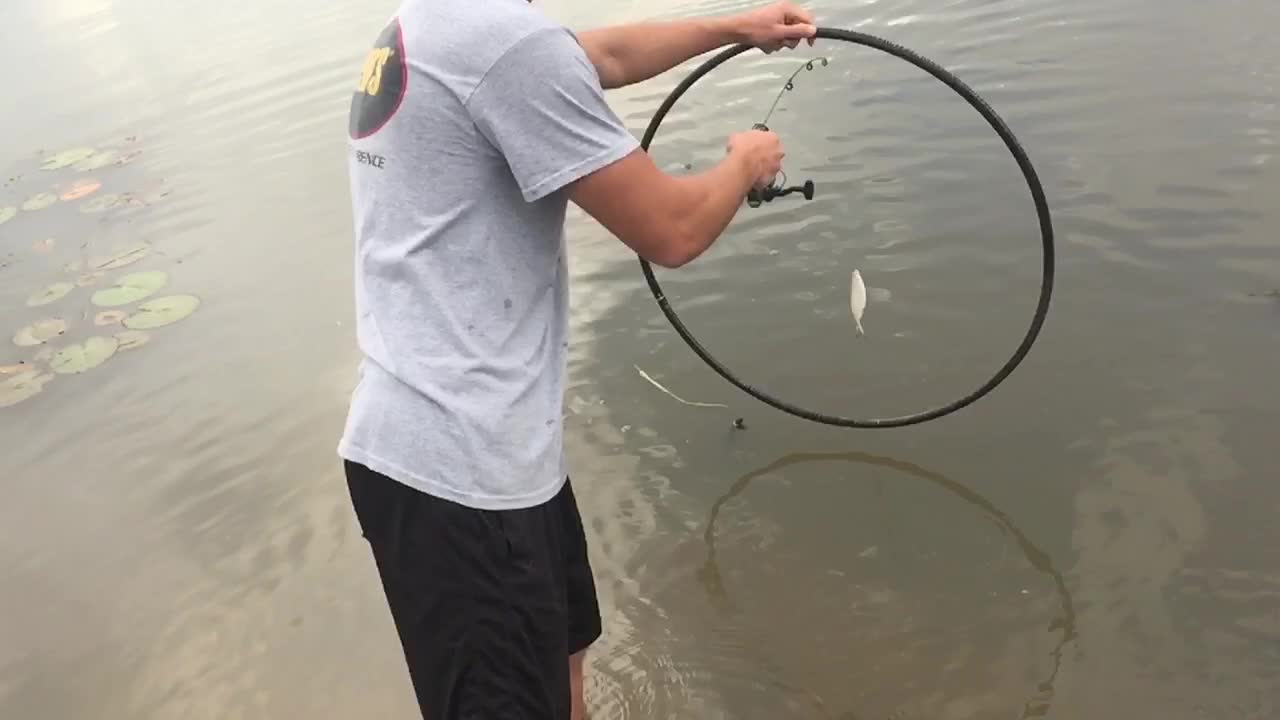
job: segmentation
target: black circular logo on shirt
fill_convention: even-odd
[[[403,35],[400,23],[397,17],[381,32],[374,46],[366,56],[357,88],[353,94],[349,117],[349,134],[354,139],[361,139],[375,134],[392,118],[401,105],[407,86],[407,65],[405,59]]]

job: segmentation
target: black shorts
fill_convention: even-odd
[[[354,509],[374,557],[423,716],[429,720],[485,719],[568,720],[571,713],[568,657],[586,648],[601,635],[601,621],[582,523],[569,481],[555,498],[534,508],[498,511],[478,510],[423,493],[347,460],[345,468]]]

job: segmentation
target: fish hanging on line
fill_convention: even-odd
[[[861,323],[861,319],[867,304],[867,289],[858,270],[854,269],[852,273],[850,302],[852,315],[854,319],[857,333],[860,336],[865,334]]]

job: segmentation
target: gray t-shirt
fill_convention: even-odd
[[[562,412],[566,370],[568,278],[564,236],[567,184],[631,153],[639,144],[606,104],[597,73],[572,33],[522,0],[405,0],[367,56],[351,106],[349,161],[356,241],[355,278],[358,344],[364,355],[338,454],[432,495],[481,509],[509,509],[541,504],[557,494],[566,476],[562,446]]]

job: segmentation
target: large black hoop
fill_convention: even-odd
[[[1045,193],[1029,157],[1010,129],[985,100],[953,74],[934,62],[890,41],[855,31],[821,27],[817,31],[816,38],[853,43],[877,49],[904,60],[924,70],[954,90],[982,115],[1001,138],[1021,169],[1034,202],[1041,232],[1043,259],[1041,287],[1038,302],[1029,328],[1013,355],[989,380],[975,391],[949,404],[914,414],[888,418],[857,419],[834,416],[808,410],[786,402],[742,381],[716,359],[696,340],[671,306],[656,278],[649,262],[640,257],[641,267],[649,287],[659,307],[678,334],[704,362],[731,383],[752,396],[782,411],[801,418],[828,425],[855,428],[885,428],[909,426],[936,419],[966,407],[987,394],[1007,378],[1024,359],[1037,339],[1048,313],[1053,289],[1055,259],[1052,220]],[[687,77],[669,94],[651,120],[640,144],[647,151],[665,116],[684,93],[703,77],[730,59],[752,49],[746,45],[735,45],[713,56]]]

